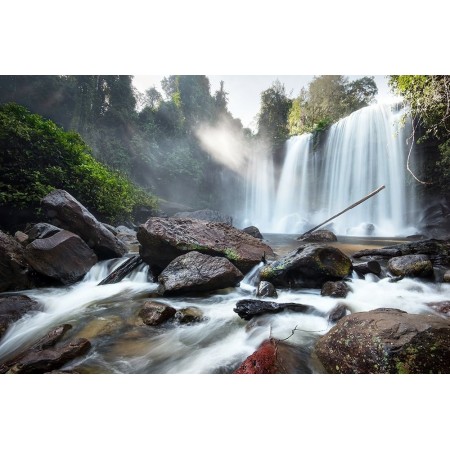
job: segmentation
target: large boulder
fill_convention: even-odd
[[[86,274],[93,265],[97,263],[97,258],[95,254],[79,236],[68,231],[63,230],[45,239],[36,239],[26,247],[25,257],[29,264],[39,273],[46,276],[60,281],[64,284],[69,284],[78,280]]]
[[[30,288],[34,286],[34,280],[32,270],[25,258],[24,253],[24,248],[11,236],[0,231],[0,292],[11,290],[21,290]]]
[[[232,217],[215,210],[205,209],[204,210],[192,211],[180,212],[176,213],[173,217],[178,218],[189,218],[201,220],[209,222],[225,223],[231,226],[232,224]]]
[[[312,244],[302,245],[296,250],[286,255],[281,259],[263,267],[260,272],[260,280],[269,281],[276,286],[287,287],[298,287],[321,288],[324,282],[341,280],[350,274],[352,266],[351,260],[343,253],[339,249],[329,246],[323,246]]]
[[[15,294],[17,295],[6,295],[0,296],[0,338],[4,335],[10,324],[18,320],[30,311],[38,309],[39,305],[37,302],[24,295]]]
[[[388,267],[391,273],[395,276],[424,277],[431,277],[433,274],[433,267],[431,262],[427,255],[419,255],[410,255],[402,256],[391,258],[388,262]]]
[[[207,222],[195,219],[171,218],[151,218],[138,228],[137,237],[141,245],[139,251],[144,261],[151,266],[153,271],[160,272],[175,258],[191,251],[196,251],[213,256],[221,256],[227,258],[244,274],[251,270],[263,257],[273,258],[274,254],[271,248],[261,241],[227,224],[214,222]]]
[[[86,208],[67,192],[63,190],[55,190],[42,199],[42,204],[48,216],[52,221],[53,224],[78,235],[92,248],[97,255],[99,259],[109,259],[123,256],[127,251],[125,244],[121,241],[89,212]]]
[[[421,314],[410,314],[396,309],[382,308],[373,311],[350,314],[342,319],[326,334],[319,339],[315,347],[315,353],[327,373],[450,373],[450,322],[446,319],[436,316]]]
[[[174,259],[162,272],[158,278],[162,288],[162,292],[166,295],[177,294],[191,292],[200,292],[211,291],[231,287],[235,287],[243,278],[243,274],[227,259],[223,257],[215,257],[207,255],[194,251],[180,256]]]

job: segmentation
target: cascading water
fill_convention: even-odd
[[[263,170],[264,165],[270,166],[269,162],[264,162],[260,155],[258,165],[259,177],[264,176],[265,182],[263,193],[261,183],[257,183],[250,177],[247,197],[258,201],[246,206],[246,223],[258,226],[262,231],[276,233],[301,233],[333,216],[382,185],[387,187],[374,197],[339,217],[329,226],[338,235],[404,236],[416,232],[413,221],[416,199],[413,187],[406,180],[406,160],[408,149],[406,141],[409,131],[406,127],[402,127],[399,122],[404,112],[390,105],[373,105],[359,110],[333,125],[326,134],[324,143],[314,150],[312,135],[295,136],[287,141],[285,159],[277,184],[269,176],[276,171]],[[262,201],[266,202],[264,216],[260,214]]]

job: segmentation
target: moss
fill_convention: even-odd
[[[223,252],[225,257],[231,261],[239,261],[240,259],[240,257],[238,253],[234,249],[230,248],[226,248]]]
[[[410,374],[408,365],[400,361],[399,360],[396,364],[397,373],[400,374]]]

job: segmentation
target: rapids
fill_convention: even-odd
[[[439,284],[406,278],[394,284],[374,276],[367,276],[365,280],[354,277],[348,281],[352,291],[345,300],[320,296],[319,289],[278,289],[279,298],[270,300],[282,303],[293,302],[311,305],[318,309],[321,315],[311,315],[288,311],[278,314],[262,316],[247,322],[240,318],[233,310],[237,300],[255,298],[257,275],[261,265],[255,267],[236,288],[218,291],[208,295],[158,298],[157,284],[148,281],[148,268],[143,264],[121,282],[116,284],[96,286],[102,279],[124,260],[119,259],[97,263],[81,282],[68,287],[29,290],[22,292],[40,303],[42,310],[27,315],[10,327],[0,343],[0,363],[10,358],[59,324],[68,323],[74,327],[63,337],[65,342],[77,337],[84,337],[90,340],[93,348],[84,356],[65,365],[63,370],[73,369],[80,373],[231,373],[268,337],[286,339],[297,325],[298,330],[286,341],[300,348],[305,357],[303,373],[314,373],[319,370],[309,356],[316,340],[332,327],[327,318],[331,310],[339,303],[344,303],[351,312],[365,311],[381,307],[399,308],[410,313],[433,313],[426,303],[444,301],[450,299],[450,284]],[[202,310],[205,320],[191,324],[168,323],[155,327],[144,326],[137,313],[149,296],[179,309],[194,305]],[[280,256],[297,245],[293,235],[267,235],[268,242]],[[368,242],[352,243],[348,241],[336,245],[349,254],[363,247],[382,246],[389,243],[374,239]]]

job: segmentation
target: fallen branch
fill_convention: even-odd
[[[142,259],[139,255],[135,255],[125,261],[116,269],[100,282],[98,285],[103,285],[117,283],[119,282],[140,264],[142,263]]]

